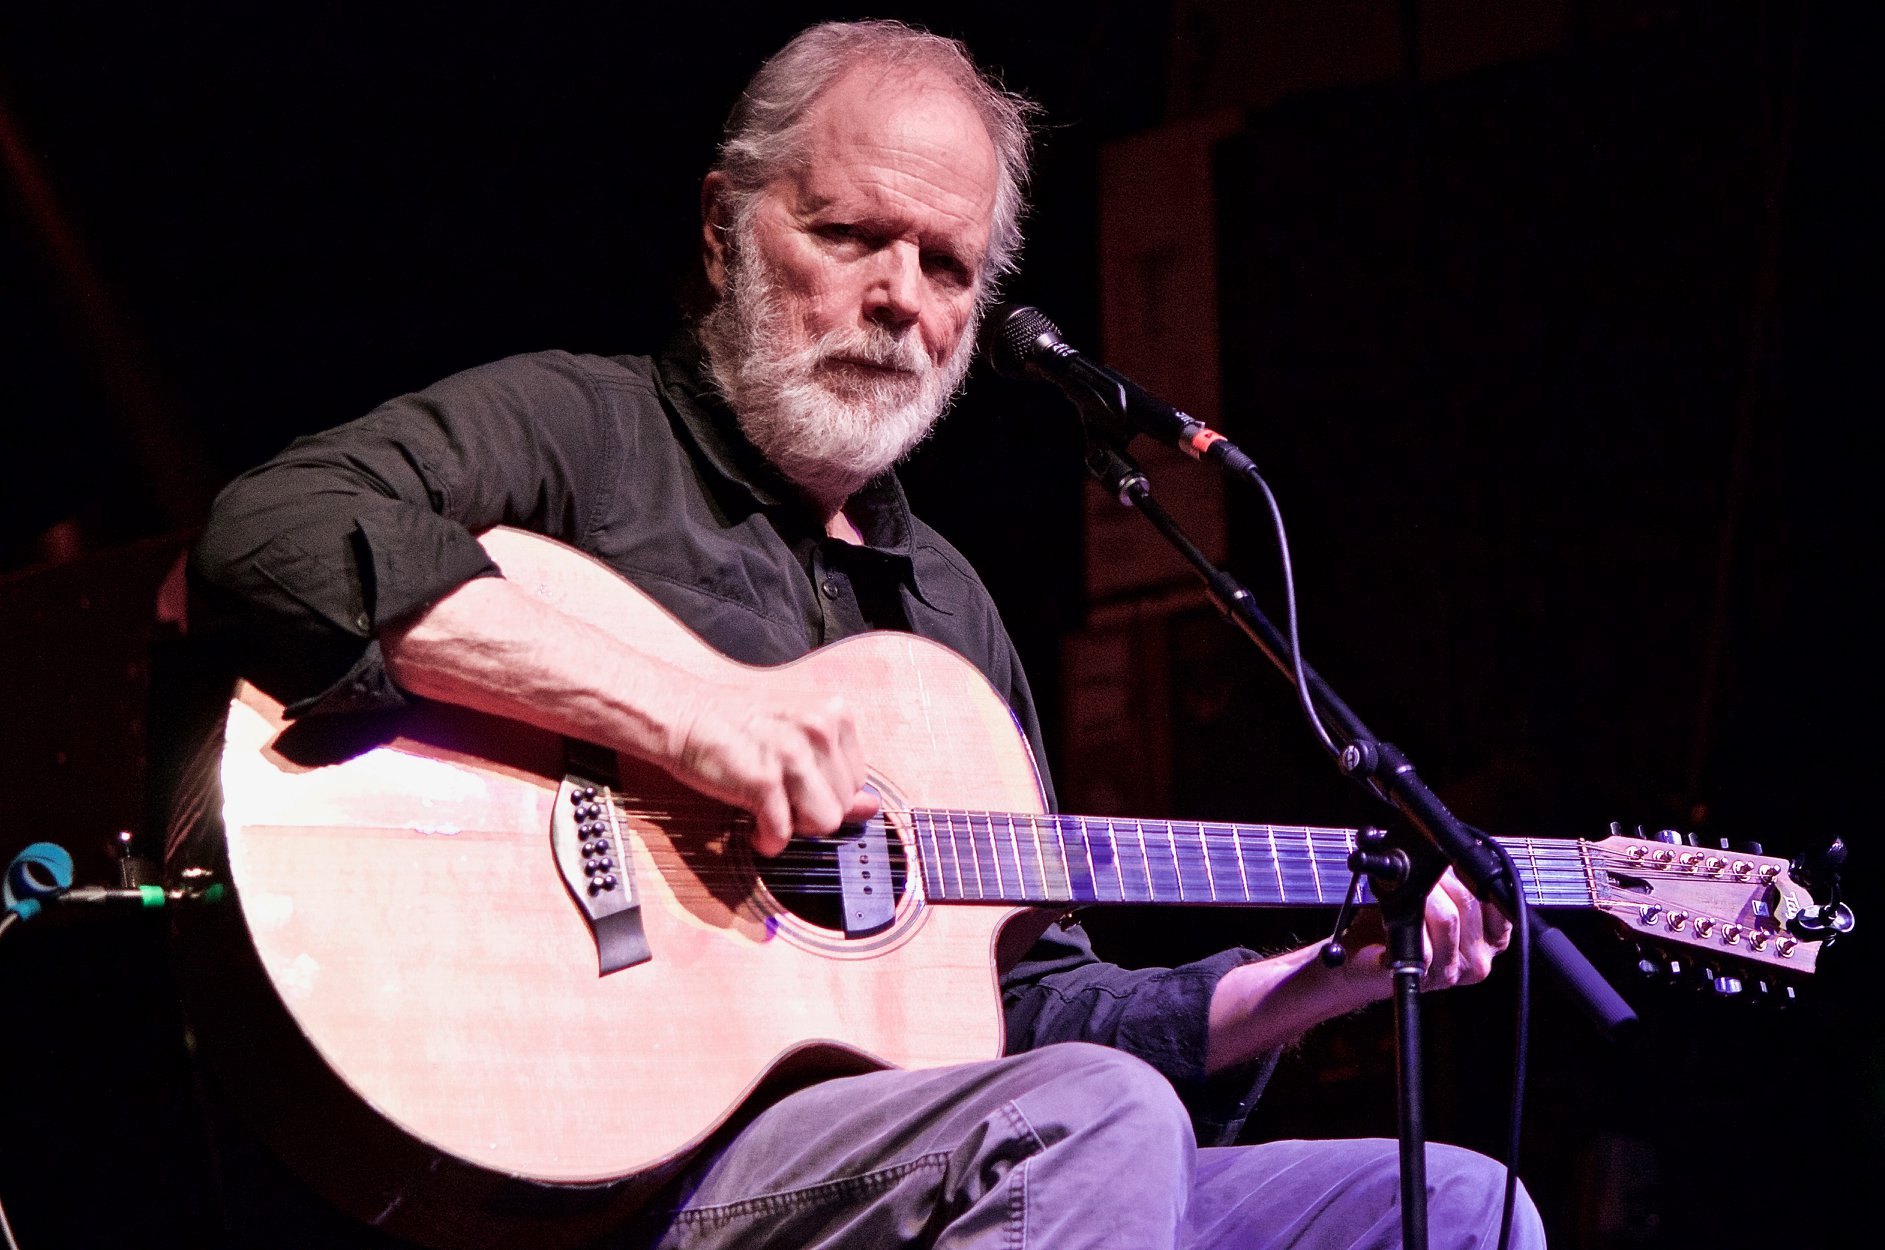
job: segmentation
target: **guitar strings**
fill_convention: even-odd
[[[1073,891],[1057,889],[1070,870],[1058,835],[1068,831],[1091,838],[1103,829],[1123,855],[1150,855],[1160,866],[1150,872],[1183,894],[1252,896],[1239,880],[1216,892],[1207,852],[1269,849],[1273,866],[1261,870],[1266,880],[1279,871],[1284,877],[1282,893],[1323,894],[1323,856],[1335,857],[1342,867],[1355,842],[1352,831],[1301,826],[1267,826],[1255,831],[1204,822],[1146,822],[1108,818],[952,810],[885,808],[878,818],[897,831],[899,844],[911,835],[918,841],[917,862],[904,870],[923,874],[921,838],[947,838],[958,851],[966,833],[972,859],[927,867],[940,881],[954,875],[965,890],[976,875],[978,851],[992,855],[976,884],[982,893],[999,872],[998,892],[1042,899],[1068,897]],[[1688,866],[1654,865],[1568,838],[1527,839],[1511,844],[1528,896],[1539,902],[1630,901],[1630,889],[1593,879],[1593,872],[1616,871],[1645,883],[1674,882],[1746,887],[1773,884]],[[840,870],[831,863],[828,842],[798,840],[762,868],[752,862],[689,865],[698,877],[745,881],[758,874],[775,888],[796,888],[807,893],[837,893]],[[751,827],[751,817],[722,809],[645,809],[617,797],[611,805],[625,817],[682,833],[742,831]],[[1170,878],[1163,877],[1164,861],[1176,854]],[[1159,845],[1131,846],[1149,834]],[[1032,868],[1027,864],[1030,849],[1037,858]]]

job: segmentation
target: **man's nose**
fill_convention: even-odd
[[[919,251],[912,243],[897,241],[878,252],[866,292],[864,312],[869,321],[893,330],[902,330],[916,323],[920,315],[921,272]]]

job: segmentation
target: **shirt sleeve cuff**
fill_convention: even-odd
[[[1234,948],[1170,970],[1133,999],[1119,1025],[1117,1045],[1145,1059],[1169,1079],[1190,1112],[1200,1144],[1223,1145],[1234,1143],[1275,1065],[1275,1054],[1211,1076],[1206,1071],[1210,1000],[1220,979],[1232,969],[1260,958],[1254,951]]]
[[[433,516],[418,525],[392,522],[379,517],[361,517],[356,524],[356,540],[364,606],[351,626],[365,636],[361,651],[344,675],[325,689],[284,708],[287,717],[383,711],[405,706],[410,699],[391,678],[377,634],[381,629],[424,609],[462,584],[483,576],[501,576],[501,570],[472,536],[461,527]]]

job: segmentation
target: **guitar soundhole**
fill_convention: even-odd
[[[837,838],[795,837],[785,852],[771,860],[755,857],[760,877],[781,905],[805,923],[843,935],[846,926],[838,856],[843,833]],[[854,889],[875,891],[887,888],[891,908],[901,901],[907,884],[908,857],[896,827],[888,829],[882,863],[870,862],[859,865],[860,879],[854,882]]]

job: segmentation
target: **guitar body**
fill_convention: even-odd
[[[604,974],[595,938],[552,853],[552,822],[566,769],[563,740],[544,731],[436,704],[348,726],[290,724],[272,699],[245,684],[231,703],[220,765],[220,812],[170,857],[173,879],[225,872],[239,903],[181,933],[198,1043],[245,1103],[262,1104],[278,1142],[329,1197],[393,1231],[442,1245],[579,1242],[659,1184],[755,1096],[834,1072],[993,1058],[1003,1048],[995,947],[1014,907],[931,907],[910,873],[888,929],[858,939],[793,915],[763,883],[732,809],[704,800],[638,760],[617,760],[623,850],[651,958]],[[1041,783],[1010,711],[971,664],[910,634],[866,634],[772,670],[727,661],[606,567],[545,538],[499,529],[483,541],[509,580],[674,664],[735,683],[816,698],[841,690],[852,704],[885,804],[1039,813]]]

